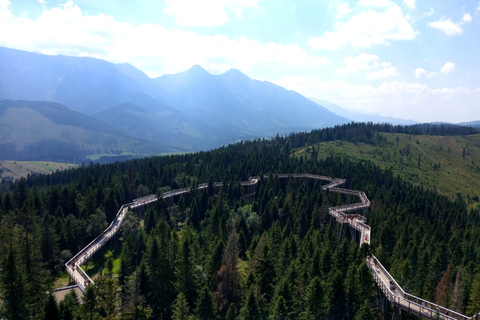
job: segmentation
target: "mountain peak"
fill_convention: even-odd
[[[229,69],[228,71],[221,75],[222,78],[228,81],[241,81],[244,83],[246,82],[244,81],[249,81],[253,80],[251,79],[246,75],[240,71],[232,68],[233,69]]]
[[[191,75],[200,76],[209,76],[210,74],[201,66],[197,64],[195,65],[194,65],[189,69],[185,72]]]
[[[225,74],[239,75],[246,76],[246,75],[239,70],[237,69],[232,68],[225,72]]]

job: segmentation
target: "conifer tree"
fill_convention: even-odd
[[[6,256],[2,264],[3,270],[0,274],[1,283],[0,290],[4,309],[3,313],[7,319],[11,319],[13,320],[26,318],[25,291],[25,287],[24,280],[16,262],[16,255],[13,246],[10,245]]]
[[[379,313],[374,311],[371,304],[366,298],[358,311],[355,315],[355,316],[354,320],[371,320],[380,319],[380,315]]]
[[[305,307],[304,311],[302,315],[302,319],[308,320],[321,319],[329,314],[329,308],[328,293],[326,284],[316,275],[310,282],[306,289],[305,300]]]
[[[73,320],[76,312],[80,304],[79,303],[78,297],[74,290],[71,290],[64,298],[60,303],[59,306],[59,313],[60,319],[65,320]]]
[[[466,310],[467,314],[471,316],[480,311],[480,273],[478,273],[474,278],[471,288],[470,297],[467,306]]]
[[[44,318],[46,320],[60,320],[58,307],[55,298],[52,294],[49,294],[46,305],[45,304],[44,315],[45,313]]]
[[[258,300],[255,295],[254,292],[253,288],[251,288],[247,296],[239,313],[238,320],[262,320],[263,318],[261,310],[259,305]]]
[[[196,319],[203,320],[215,320],[218,318],[216,312],[212,294],[210,290],[207,286],[203,286],[198,292],[198,296],[195,307],[195,311]]]
[[[80,318],[82,319],[86,319],[93,320],[97,310],[97,290],[95,286],[94,285],[90,285],[86,287],[86,289],[84,295],[82,299],[84,303],[80,306],[77,313]]]
[[[177,295],[177,297],[172,306],[173,312],[172,319],[175,320],[190,320],[193,318],[190,314],[190,309],[188,305],[188,303],[183,292],[182,292]]]
[[[196,300],[196,290],[194,281],[193,277],[194,263],[193,248],[191,230],[189,226],[186,226],[184,231],[181,236],[179,248],[179,252],[175,264],[175,270],[176,288],[177,292],[183,292],[186,298],[189,303],[189,307],[195,306],[194,304]]]

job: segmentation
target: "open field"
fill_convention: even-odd
[[[412,183],[434,190],[453,199],[460,193],[468,204],[473,206],[478,205],[480,194],[480,135],[460,136],[439,136],[378,133],[375,144],[355,143],[338,140],[316,144],[310,147],[295,150],[295,156],[304,156],[311,157],[314,152],[318,153],[318,158],[322,159],[328,156],[336,155],[358,161],[366,160],[371,161],[384,169],[390,169],[395,174]]]
[[[0,177],[2,182],[6,180],[15,180],[21,177],[25,177],[29,174],[46,174],[54,172],[58,170],[63,170],[73,168],[79,166],[75,164],[53,162],[33,161],[6,161],[0,160]]]

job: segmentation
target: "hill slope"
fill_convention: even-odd
[[[479,201],[480,191],[480,141],[480,134],[460,136],[446,136],[416,135],[396,133],[386,133],[378,132],[374,143],[358,142],[352,142],[340,140],[321,142],[305,148],[301,148],[295,151],[295,156],[306,156],[310,157],[315,153],[320,160],[330,156],[339,156],[356,161],[371,161],[382,168],[391,170],[394,174],[399,176],[403,179],[417,185],[421,185],[429,189],[436,190],[441,194],[453,197],[460,193],[466,198],[467,202],[474,204]]]
[[[0,102],[0,150],[3,160],[26,160],[55,159],[61,161],[69,161],[80,162],[84,160],[86,156],[95,154],[118,155],[128,153],[141,155],[154,152],[160,152],[175,151],[171,149],[163,149],[157,145],[122,135],[119,131],[86,116],[76,112],[56,103],[48,102],[16,101],[5,100]]]

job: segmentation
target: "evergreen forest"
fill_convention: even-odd
[[[206,152],[146,158],[104,165],[91,164],[46,175],[33,175],[0,186],[0,319],[314,319],[381,319],[378,291],[364,259],[372,251],[407,292],[468,315],[480,312],[480,209],[467,205],[461,194],[453,198],[405,181],[388,170],[367,161],[355,161],[333,156],[320,159],[315,152],[294,156],[295,150],[323,141],[341,140],[355,142],[375,143],[378,131],[422,135],[464,135],[479,134],[477,129],[443,125],[393,126],[387,124],[353,123],[337,127],[243,142]],[[54,282],[65,274],[65,262],[103,231],[113,219],[121,205],[140,197],[186,187],[193,187],[206,181],[210,187],[177,197],[172,201],[160,200],[144,209],[129,212],[120,232],[104,249],[118,252],[115,264],[111,256],[94,275],[95,285],[88,286],[82,298],[71,291],[60,303],[53,296]],[[328,207],[357,202],[345,195],[323,192],[319,181],[299,179],[278,179],[276,173],[309,173],[346,179],[346,188],[364,191],[371,202],[371,207],[364,213],[372,230],[372,244],[360,247],[352,240],[350,230],[340,227],[328,214]],[[262,177],[254,188],[244,188],[239,183],[253,176]],[[225,184],[220,188],[212,187],[216,180]],[[404,314],[403,319],[414,318]]]

